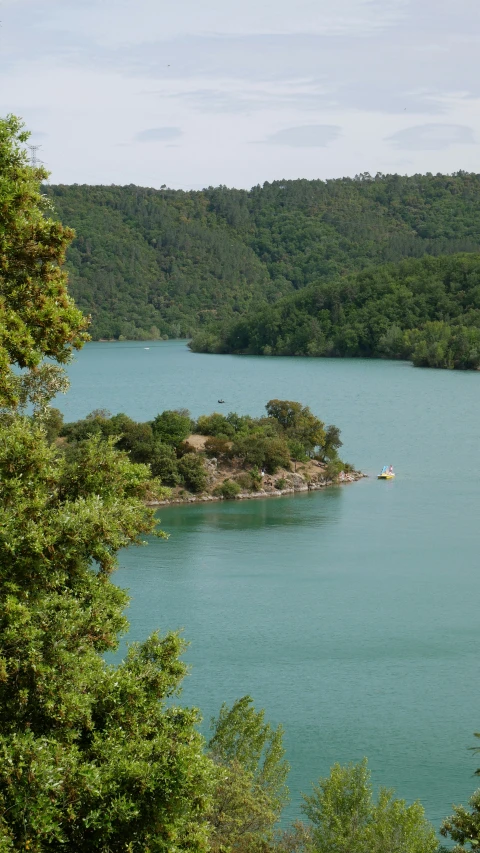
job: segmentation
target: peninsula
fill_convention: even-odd
[[[306,407],[295,401],[272,399],[266,405],[266,416],[256,418],[231,412],[225,415],[217,412],[193,420],[185,409],[163,411],[150,422],[138,423],[124,414],[112,415],[104,410],[96,410],[81,421],[63,424],[56,413],[52,418],[51,440],[68,455],[76,452],[76,448],[91,437],[113,441],[119,449],[128,454],[132,462],[149,465],[152,474],[165,488],[163,493],[149,502],[153,505],[175,502],[191,502],[199,500],[225,500],[271,496],[323,488],[328,485],[352,482],[365,476],[340,458],[338,452],[342,444],[338,427],[331,425],[327,426]]]

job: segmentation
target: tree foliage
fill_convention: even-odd
[[[109,665],[103,654],[118,647],[118,636],[128,628],[124,612],[129,597],[109,580],[120,549],[142,542],[145,535],[155,533],[156,521],[145,499],[166,494],[147,466],[132,462],[128,454],[116,447],[116,435],[103,436],[104,413],[95,413],[83,435],[63,454],[52,441],[61,424],[46,405],[53,386],[36,381],[45,355],[64,363],[72,347],[82,345],[84,321],[66,294],[64,277],[57,265],[69,236],[59,225],[42,219],[37,183],[42,174],[28,166],[18,144],[24,141],[15,119],[0,124],[0,160],[2,268],[2,412],[0,423],[0,850],[39,852],[73,850],[83,853],[206,851],[207,827],[204,815],[208,806],[212,766],[197,730],[198,712],[174,704],[186,668],[179,658],[186,644],[175,634],[153,635],[143,643],[133,645],[120,666]],[[16,406],[21,396],[13,368],[24,367],[38,408],[33,418],[18,413]]]
[[[213,853],[262,853],[267,850],[267,844],[273,837],[274,828],[288,799],[286,783],[289,767],[284,757],[282,728],[273,729],[265,720],[264,711],[256,712],[251,697],[247,696],[235,702],[231,708],[223,704],[217,719],[212,720],[213,735],[208,744],[209,752],[217,767],[217,780],[209,819],[212,830],[210,839]]]
[[[453,175],[360,175],[353,179],[275,181],[246,191],[214,186],[199,192],[148,189],[134,186],[53,186],[44,188],[64,224],[76,228],[77,238],[67,253],[73,294],[81,308],[92,316],[92,334],[97,338],[123,338],[188,337],[196,333],[197,346],[214,351],[219,345],[219,336],[208,329],[211,322],[230,323],[254,309],[261,312],[280,298],[314,283],[331,281],[372,266],[414,258],[480,251],[479,175],[460,172]],[[319,338],[311,334],[313,355]]]
[[[470,810],[462,806],[454,806],[453,814],[443,821],[440,831],[443,836],[447,838],[451,838],[456,843],[452,853],[464,853],[464,851],[477,851],[480,847],[480,789],[476,789],[469,801]],[[471,750],[476,753],[480,751],[479,747],[475,747]],[[474,775],[480,776],[480,769],[478,769]],[[480,738],[480,733],[475,733],[475,738]]]
[[[436,853],[438,846],[435,831],[426,819],[421,805],[417,802],[409,806],[402,800],[395,799],[392,791],[382,788],[375,801],[366,760],[359,764],[342,767],[337,764],[333,766],[328,777],[320,779],[310,796],[305,797],[304,811],[311,824],[311,845],[306,848],[314,853],[383,853]]]
[[[410,358],[418,366],[470,369],[480,367],[480,254],[463,254],[444,257],[429,257],[370,269],[335,280],[308,286],[295,295],[284,298],[261,312],[252,313],[219,331],[214,351],[279,355]],[[192,348],[199,349],[194,338]]]
[[[161,414],[157,415],[152,423],[153,434],[163,443],[177,447],[191,434],[193,423],[187,410],[177,411],[165,410]]]
[[[29,136],[17,118],[11,116],[0,120],[0,406],[11,406],[35,397],[35,378],[53,381],[56,376],[51,365],[43,368],[39,376],[42,359],[47,356],[61,364],[69,360],[72,349],[78,349],[87,338],[85,330],[88,324],[67,293],[66,275],[61,268],[67,247],[73,236],[73,232],[48,216],[49,208],[47,200],[40,192],[40,180],[48,175],[42,168],[34,169],[29,166],[25,146]],[[30,369],[26,384],[12,369],[13,365]],[[58,389],[55,381],[51,397]],[[25,400],[22,394],[22,387],[26,394]]]

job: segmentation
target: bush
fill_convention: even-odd
[[[204,447],[206,455],[210,458],[226,458],[230,453],[230,443],[227,439],[213,436],[210,436],[205,443]]]
[[[265,439],[264,448],[264,466],[269,474],[274,474],[279,467],[290,469],[290,452],[287,444],[285,440],[280,438]]]
[[[154,435],[164,443],[172,445],[176,447],[188,437],[192,430],[193,423],[187,410],[167,410],[156,416],[152,424]]]
[[[228,479],[214,489],[214,494],[223,496],[227,500],[235,499],[241,491],[239,483],[229,479]]]
[[[122,430],[122,434],[117,444],[118,448],[128,451],[132,461],[142,463],[150,463],[153,457],[155,450],[155,441],[151,426],[147,423],[136,423],[127,419],[131,422],[125,424]]]
[[[221,438],[232,438],[235,434],[235,428],[224,415],[216,412],[210,415],[203,415],[199,417],[196,425],[196,429],[200,435],[204,435],[213,436]]]
[[[235,482],[240,486],[241,490],[248,491],[252,490],[252,478],[250,472],[242,472],[235,476]]]
[[[155,477],[159,477],[164,484],[170,486],[176,486],[180,481],[179,465],[177,461],[174,448],[170,446],[157,441],[154,445],[150,459],[150,464],[152,473]]]
[[[186,453],[178,462],[178,468],[183,480],[187,486],[192,492],[197,493],[201,492],[205,489],[207,482],[207,475],[202,457],[194,453]]]
[[[290,468],[290,454],[289,449],[285,440],[277,437],[273,438],[253,435],[239,438],[234,442],[232,449],[232,454],[242,460],[243,464],[247,466],[251,465],[260,468],[265,468],[269,474],[273,474],[280,467]]]
[[[262,477],[257,467],[248,472],[242,472],[235,476],[235,480],[243,490],[257,492],[259,491],[262,485]]]
[[[251,490],[256,492],[260,490],[262,486],[263,482],[263,478],[261,472],[256,465],[249,473],[251,482]]]
[[[46,433],[46,437],[49,444],[51,444],[57,439],[61,432],[63,425],[63,414],[56,408],[50,407],[48,413],[44,421],[44,425]]]
[[[344,469],[344,463],[338,458],[328,462],[325,468],[324,473],[327,479],[333,481],[337,480],[339,475]]]
[[[244,465],[255,465],[260,468],[264,466],[265,454],[265,439],[253,436],[246,436],[237,439],[234,443],[232,449],[232,455],[240,459]]]
[[[281,490],[285,489],[287,486],[287,481],[286,479],[282,477],[277,479],[274,484],[276,489]]]
[[[176,454],[178,458],[180,458],[188,453],[193,453],[193,454],[197,453],[196,447],[187,441],[182,441],[176,448]]]

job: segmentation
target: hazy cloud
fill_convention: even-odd
[[[471,144],[475,142],[473,128],[465,126],[450,124],[425,124],[402,129],[386,139],[398,149],[409,150],[442,150],[456,144]]]
[[[180,137],[183,133],[181,129],[177,127],[167,127],[160,127],[147,129],[138,133],[135,138],[138,142],[143,142],[168,141]]]
[[[282,129],[268,136],[265,141],[269,144],[290,146],[291,147],[325,147],[331,142],[338,138],[341,131],[340,127],[333,125],[304,125]]]
[[[235,5],[221,0],[184,0],[164,7],[155,0],[15,0],[2,0],[0,39],[0,114],[12,112],[23,116],[28,126],[41,128],[48,136],[33,135],[42,144],[41,155],[58,181],[167,183],[184,187],[223,183],[247,186],[279,177],[327,177],[376,170],[384,163],[393,171],[404,166],[411,171],[449,171],[478,168],[478,150],[473,143],[480,138],[480,8],[477,0],[319,0],[243,0]],[[157,152],[161,146],[162,160],[160,177]]]
[[[184,103],[190,108],[203,113],[221,114],[225,113],[240,114],[247,114],[251,112],[276,109],[283,110],[299,109],[310,111],[335,107],[335,100],[330,93],[321,91],[315,86],[300,83],[290,85],[288,89],[275,86],[269,88],[253,86],[243,86],[241,91],[214,88],[191,90],[185,92],[179,91],[168,94],[169,99]],[[155,94],[153,91],[145,94]]]

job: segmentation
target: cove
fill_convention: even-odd
[[[188,407],[194,415],[218,410],[218,398],[225,398],[225,410],[259,415],[270,397],[297,399],[326,421],[342,428],[342,456],[371,476],[356,484],[303,495],[223,504],[162,507],[160,517],[171,538],[123,553],[116,581],[132,592],[130,640],[144,639],[151,630],[182,627],[191,644],[187,658],[192,667],[181,700],[199,706],[207,720],[225,702],[249,692],[271,720],[285,726],[292,799],[288,817],[299,817],[300,793],[335,761],[357,760],[367,754],[375,783],[391,786],[409,801],[419,797],[436,826],[455,802],[465,802],[477,785],[473,773],[480,761],[468,751],[480,722],[478,695],[480,628],[478,623],[480,471],[478,428],[480,413],[479,374],[417,369],[403,362],[218,356],[191,354],[183,342],[117,344],[88,344],[69,368],[72,390],[56,402],[70,421],[102,406],[144,421],[165,408]],[[398,472],[396,482],[377,482],[375,475],[382,465],[392,463]]]

